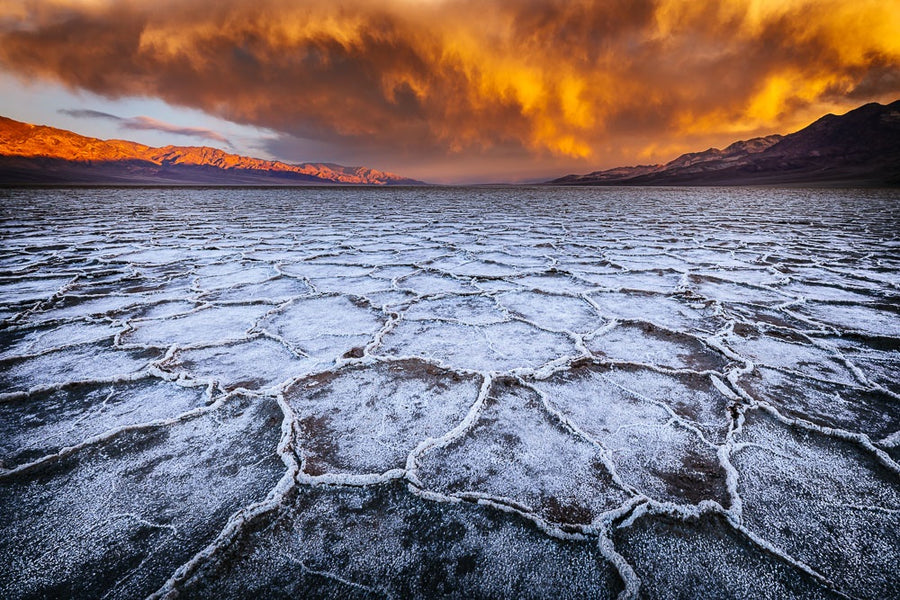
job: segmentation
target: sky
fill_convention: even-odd
[[[128,139],[151,145],[208,145],[241,154],[290,162],[331,162],[372,167],[436,183],[523,182],[626,165],[664,163],[685,152],[725,146],[736,140],[798,130],[829,111],[838,114],[870,101],[889,102],[900,98],[900,0],[497,0],[251,0],[0,0],[0,116],[73,130],[94,137]]]

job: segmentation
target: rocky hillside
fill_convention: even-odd
[[[416,180],[364,167],[351,167],[322,163],[290,164],[231,154],[215,148],[170,146],[158,148],[123,140],[102,140],[51,127],[28,124],[0,117],[0,183],[106,183],[259,184],[264,185],[293,184],[352,184],[385,185],[419,184]]]

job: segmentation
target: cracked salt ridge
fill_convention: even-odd
[[[728,361],[721,353],[708,346],[699,338],[686,334],[661,328],[645,322],[634,322],[614,323],[587,337],[585,341],[587,347],[594,355],[613,361],[650,365],[677,370],[711,371],[722,372]]]
[[[686,221],[674,221],[669,217],[665,221],[636,229],[631,225],[624,227],[619,223],[611,228],[607,223],[591,229],[592,223],[591,219],[585,219],[578,222],[566,222],[574,231],[570,231],[559,221],[548,220],[546,230],[550,236],[539,235],[531,238],[518,231],[495,231],[498,222],[487,226],[482,219],[480,227],[473,228],[476,234],[454,234],[434,236],[426,245],[432,245],[436,239],[442,244],[450,243],[445,250],[433,246],[427,249],[423,248],[410,251],[396,251],[398,245],[361,243],[358,232],[353,235],[353,244],[342,246],[345,251],[341,256],[326,252],[317,258],[311,258],[315,263],[304,263],[309,264],[321,263],[322,273],[334,272],[341,268],[329,263],[342,262],[348,264],[364,265],[367,272],[355,276],[371,277],[375,274],[373,270],[381,263],[404,260],[415,253],[422,264],[409,265],[423,272],[433,273],[440,277],[447,277],[448,273],[443,273],[432,265],[423,264],[443,256],[447,267],[470,265],[475,265],[499,263],[495,260],[484,261],[477,256],[484,250],[490,252],[490,248],[499,248],[498,243],[503,242],[503,250],[515,255],[516,250],[509,251],[518,245],[534,243],[535,255],[546,259],[545,269],[524,268],[512,269],[517,272],[515,277],[538,277],[538,281],[559,285],[568,280],[574,282],[570,277],[579,278],[579,269],[585,273],[603,273],[622,272],[621,265],[607,262],[610,253],[606,252],[624,244],[619,240],[628,240],[627,244],[634,244],[638,239],[638,247],[626,252],[619,252],[616,256],[624,263],[631,260],[630,266],[634,267],[633,259],[637,257],[645,261],[652,261],[658,266],[670,261],[671,265],[683,264],[674,268],[682,274],[674,294],[670,297],[656,296],[656,300],[665,299],[657,308],[664,308],[664,312],[680,304],[689,306],[693,309],[702,309],[701,318],[698,319],[696,313],[692,314],[677,310],[667,316],[672,333],[680,334],[680,327],[689,330],[684,332],[684,337],[675,337],[680,341],[686,343],[693,341],[704,342],[709,348],[719,352],[730,361],[726,367],[724,378],[730,385],[724,384],[722,379],[712,371],[705,374],[714,389],[730,402],[727,406],[720,409],[721,414],[726,416],[728,431],[723,444],[718,445],[722,438],[715,438],[715,443],[709,442],[721,430],[713,424],[711,429],[709,423],[693,424],[682,415],[678,415],[673,408],[665,403],[643,394],[644,390],[634,390],[618,385],[623,390],[639,398],[643,396],[642,401],[648,401],[658,407],[670,411],[672,417],[666,425],[675,424],[680,425],[689,431],[693,431],[701,440],[705,440],[710,448],[714,447],[717,459],[725,475],[725,485],[730,507],[727,511],[718,503],[707,499],[700,501],[698,505],[689,504],[675,504],[654,501],[619,479],[622,489],[629,489],[633,495],[620,506],[601,515],[599,525],[567,525],[568,528],[581,533],[572,534],[566,532],[534,513],[528,512],[530,507],[519,504],[513,499],[474,492],[465,492],[465,498],[492,510],[511,513],[527,519],[545,533],[559,539],[570,540],[581,539],[585,536],[596,536],[598,543],[597,547],[601,554],[614,565],[620,576],[627,584],[625,594],[632,596],[640,587],[640,580],[633,569],[617,551],[609,536],[613,525],[618,519],[632,516],[620,525],[626,529],[640,521],[640,515],[664,513],[677,515],[682,519],[694,517],[700,514],[709,513],[721,514],[725,516],[729,524],[742,533],[750,543],[755,544],[799,572],[806,573],[816,581],[827,582],[825,578],[810,567],[781,550],[739,524],[742,511],[742,500],[736,489],[740,474],[735,470],[730,459],[732,449],[736,447],[734,441],[734,419],[740,422],[745,406],[732,404],[736,402],[745,402],[769,411],[774,410],[764,402],[756,400],[740,387],[741,379],[754,372],[754,363],[749,359],[741,356],[724,345],[722,341],[736,328],[736,323],[754,324],[757,318],[777,327],[783,327],[807,330],[798,333],[809,335],[821,335],[829,332],[840,333],[831,326],[823,325],[808,317],[791,311],[802,309],[804,300],[799,299],[769,308],[748,304],[743,306],[733,303],[724,303],[721,298],[709,298],[690,291],[689,284],[691,278],[687,276],[690,270],[705,270],[703,274],[725,281],[736,279],[734,268],[740,268],[742,263],[772,264],[776,266],[765,271],[767,277],[778,277],[778,273],[790,272],[798,273],[798,265],[812,265],[800,267],[807,273],[813,272],[810,277],[818,276],[834,283],[839,278],[852,279],[854,289],[861,287],[874,288],[877,293],[892,281],[881,272],[869,271],[864,274],[860,272],[849,274],[830,267],[822,267],[814,261],[806,259],[803,253],[808,251],[819,252],[824,256],[828,253],[822,253],[822,248],[828,244],[828,238],[822,238],[805,247],[799,244],[797,252],[780,249],[783,262],[779,263],[771,259],[773,246],[771,235],[781,235],[773,232],[768,236],[759,237],[756,232],[759,228],[753,223],[732,226],[746,228],[740,235],[734,235],[734,230],[730,231],[723,228],[710,227],[711,222],[705,215],[702,229],[698,230],[705,232],[691,243],[678,243],[678,238],[666,239],[659,236],[671,235],[672,228],[685,228]],[[477,422],[477,418],[485,400],[489,382],[493,380],[490,374],[483,373],[484,383],[476,401],[470,408],[464,419],[446,435],[438,438],[430,438],[417,445],[407,458],[407,469],[392,469],[382,474],[368,473],[357,475],[321,475],[317,476],[303,475],[298,478],[305,484],[320,485],[324,484],[359,485],[371,485],[397,478],[405,478],[414,485],[409,490],[424,501],[459,502],[461,497],[436,493],[430,490],[422,489],[417,479],[417,461],[427,461],[430,452],[440,452],[441,448],[460,438]],[[254,522],[255,518],[266,515],[276,508],[280,500],[291,488],[283,477],[281,483],[273,490],[269,500],[258,503],[235,515],[216,540],[200,552],[190,561],[184,564],[159,591],[163,593],[173,590],[206,561],[214,557],[241,533],[243,525]],[[239,234],[246,238],[242,240],[233,236],[235,229],[229,233],[220,231],[221,221],[210,221],[208,225],[199,224],[189,233],[194,245],[192,251],[195,258],[208,258],[217,263],[218,274],[229,272],[228,264],[238,258],[235,253],[216,251],[215,246],[243,249],[245,257],[247,243],[255,243],[246,239],[247,228]],[[790,427],[803,431],[817,431],[832,438],[849,441],[865,455],[873,458],[891,473],[899,473],[900,469],[885,452],[889,453],[896,449],[896,434],[891,434],[878,442],[878,446],[874,445],[865,437],[851,431],[822,428],[805,419],[788,420],[779,415],[779,419]],[[370,335],[364,346],[353,347],[345,353],[349,356],[363,356],[363,359],[343,359],[349,364],[359,361],[364,362],[376,359],[370,355],[379,351],[379,345],[398,324],[402,324],[403,311],[409,304],[409,296],[401,296],[393,300],[396,305],[395,312],[379,315],[382,324],[372,338]],[[568,332],[568,337],[578,350],[574,353],[560,355],[550,361],[526,368],[519,366],[513,370],[523,376],[528,376],[534,373],[538,380],[551,376],[556,371],[566,371],[570,363],[579,356],[589,356],[591,351],[584,344],[584,339]],[[862,385],[878,385],[874,379],[865,375],[865,369],[858,368],[848,357],[855,358],[854,346],[851,339],[849,348],[845,345],[838,348],[838,344],[807,338],[811,346],[821,349],[826,348],[849,369]],[[496,300],[498,294],[504,291],[524,288],[520,283],[514,283],[514,277],[508,280],[498,279],[496,273],[491,274],[484,270],[481,279],[458,275],[455,280],[465,283],[472,284],[484,294]],[[684,369],[673,371],[671,366],[651,364],[643,365],[623,363],[616,363],[613,369],[635,370],[656,373],[661,376],[684,377],[699,376],[702,374]],[[296,423],[296,415],[292,415],[290,408],[279,398],[279,402],[285,417],[282,426],[282,460],[289,465],[293,464],[290,450],[292,433],[294,426],[289,423]],[[542,395],[542,403],[549,414],[556,414],[557,421],[573,434],[573,442],[579,438],[590,441],[601,448],[589,435],[579,429],[575,423],[557,410],[546,395]],[[181,277],[190,284],[193,279],[183,277],[184,269],[169,265],[161,264],[150,268],[140,267],[143,274],[164,278],[163,281],[172,282],[174,277]],[[281,237],[287,241],[284,257],[304,245],[307,251],[315,245],[300,240],[284,236],[283,232],[292,231],[285,225],[280,232],[271,232],[266,237],[270,240],[277,240]],[[123,247],[140,241],[140,234],[134,233],[135,228],[130,226],[118,231],[113,228],[107,228],[107,235],[113,235],[119,238]],[[325,237],[308,226],[308,232],[312,235],[319,237],[322,241],[319,245],[323,250],[340,245],[344,239],[349,237],[337,234]],[[567,254],[573,253],[589,255],[593,253],[595,255],[593,259],[566,262],[567,266],[573,263],[581,267],[557,271],[552,270],[560,263],[560,259],[565,259]],[[741,275],[740,283],[745,286],[765,288],[783,283],[782,279],[777,279],[774,283],[767,280],[756,281],[752,278]],[[509,315],[521,317],[517,322],[538,331],[550,329],[535,316],[533,321],[529,320],[529,315]],[[591,244],[565,242],[557,236],[574,235],[593,237]],[[637,299],[646,299],[651,297],[620,292],[621,299],[617,304],[625,306]],[[295,318],[293,330],[306,339],[312,337],[309,331],[303,331],[310,326]],[[327,362],[337,358],[336,351],[341,348],[326,344],[322,359]],[[87,281],[85,277],[76,276],[70,281],[72,291],[84,294],[90,294],[90,290],[77,287],[79,281]],[[40,313],[43,303],[32,307],[24,306],[20,307],[26,312],[19,312],[15,317]],[[615,464],[607,456],[604,465],[614,479],[618,477]],[[359,251],[364,248],[374,248],[385,248],[390,247],[392,251],[378,255]],[[263,330],[261,335],[271,338],[291,349],[289,344],[275,334]],[[226,242],[220,237],[218,244],[211,244],[206,240],[223,233],[234,237]],[[751,260],[756,253],[748,247],[746,240],[754,240],[758,248],[762,251],[757,255],[761,258]],[[406,219],[405,224],[401,218],[400,228],[407,226],[413,228],[426,225],[425,223],[417,224],[414,219]],[[522,219],[510,219],[503,222],[503,227],[521,227]],[[361,221],[368,232],[372,232],[372,218],[367,214]],[[301,568],[310,573],[319,574],[326,573],[322,569],[311,568],[300,561]],[[103,247],[103,252],[115,261],[115,255],[123,253],[110,250],[110,244]],[[616,330],[614,322],[598,332],[598,339],[602,339],[602,334]],[[65,286],[55,292],[52,298],[62,298],[70,289]],[[228,348],[233,344],[229,342],[222,344],[217,344],[226,357],[230,355]],[[353,216],[347,221],[344,215],[339,223],[339,227],[353,226]],[[428,223],[426,229],[432,231],[442,227],[447,231],[452,231],[452,227],[440,225],[436,228],[433,223]],[[691,248],[691,244],[698,245],[705,242],[713,242],[710,249]],[[48,258],[55,260],[62,258],[72,261],[76,254],[67,257],[61,254],[54,254]],[[728,243],[739,243],[742,248],[740,252],[729,251]],[[560,288],[564,294],[558,298],[579,297],[577,293],[567,293],[563,284]],[[336,574],[333,581],[343,581],[352,587],[359,586]],[[613,292],[603,292],[602,296],[608,305],[610,299],[614,298]],[[277,385],[264,390],[264,394],[272,394],[283,386]],[[857,335],[854,339],[861,339],[868,349],[874,338],[861,338]],[[740,201],[752,205],[756,198],[745,195]],[[258,334],[253,329],[246,331],[248,339],[257,339]],[[883,304],[868,304],[868,306],[877,311],[885,310]],[[886,514],[894,514],[894,508],[875,507]],[[826,258],[831,264],[835,262],[834,258],[840,256],[838,252],[834,252]],[[391,287],[397,289],[403,278],[391,280]],[[889,349],[883,361],[890,365],[891,361],[891,352]],[[156,208],[162,208],[161,214],[170,209],[167,197],[167,203]],[[181,234],[178,225],[174,225],[167,230]],[[172,357],[179,346],[172,346],[167,356]],[[184,239],[170,241],[170,245],[184,244]],[[885,339],[889,340],[892,338],[879,338],[879,347],[885,347]],[[445,219],[453,211],[444,211],[440,219]],[[391,230],[397,230],[399,225],[391,220]],[[871,215],[885,215],[886,211],[873,211]],[[654,362],[666,362],[661,358],[667,353],[663,352]],[[604,351],[602,346],[595,346],[594,351],[599,353]],[[184,215],[172,213],[180,223]],[[733,258],[740,254],[740,259],[729,262],[728,254]],[[669,199],[680,202],[683,197],[679,195]],[[195,285],[194,292],[200,293],[205,291]],[[493,351],[502,350],[502,344],[497,344]],[[665,243],[648,243],[649,240],[661,240]],[[713,212],[716,207],[707,206],[705,210]],[[634,325],[649,325],[638,322],[633,324],[623,324],[623,326]],[[378,301],[371,298],[369,304],[377,305]],[[688,335],[691,329],[695,335],[700,334],[698,338]],[[281,272],[277,264],[272,266],[276,272]],[[168,376],[164,371],[156,371],[158,375]],[[111,280],[103,279],[102,283],[107,286]],[[495,253],[490,259],[503,258]],[[308,279],[300,275],[300,280],[308,283]],[[723,265],[730,268],[718,273]],[[248,302],[252,300],[259,302],[259,298],[247,298]],[[647,315],[637,317],[638,321],[645,319]],[[190,205],[194,207],[194,198],[190,198]],[[395,233],[391,235],[396,240],[400,234]],[[648,305],[642,307],[649,315]],[[252,229],[254,235],[259,232],[258,228]],[[702,236],[707,236],[712,231],[712,235],[704,240]],[[689,196],[692,192],[678,192]],[[643,236],[644,247],[639,247]],[[710,288],[705,293],[715,294]],[[158,227],[161,222],[158,218],[155,222]],[[856,504],[850,506],[859,507],[867,505]],[[295,253],[292,261],[296,262],[297,255]],[[279,216],[280,221],[284,216],[283,211]],[[586,275],[582,280],[591,281]],[[629,218],[633,219],[635,215],[629,213]],[[184,292],[178,298],[187,297]],[[300,350],[294,349],[296,353],[303,354]],[[117,198],[117,213],[120,200]],[[888,299],[891,294],[882,294]],[[676,473],[676,482],[681,475]],[[261,240],[264,236],[258,236],[256,240]],[[704,265],[704,261],[708,261],[712,264]],[[684,260],[678,254],[683,252]],[[132,267],[137,273],[138,266]],[[652,575],[647,575],[648,580],[652,579]],[[457,257],[449,261],[455,253]],[[330,197],[329,204],[335,199]],[[199,218],[202,222],[206,215]],[[409,249],[413,245],[404,245]],[[591,303],[591,297],[585,298]],[[599,308],[593,302],[594,309]],[[452,324],[452,320],[443,322]],[[63,244],[60,249],[68,247]],[[615,238],[618,232],[620,239]],[[888,348],[894,347],[887,343]],[[876,393],[879,389],[872,388]],[[631,221],[621,221],[627,224]],[[421,232],[414,232],[416,236]],[[804,239],[800,235],[797,239]],[[99,279],[94,283],[101,283]],[[369,296],[376,296],[373,292]],[[124,231],[129,232],[123,236]],[[165,232],[166,228],[159,231]],[[530,249],[525,249],[527,254]],[[133,290],[141,292],[145,290]],[[676,304],[670,304],[674,300]],[[296,471],[296,465],[292,468]],[[843,239],[842,244],[847,242]],[[656,389],[654,384],[651,388]],[[760,214],[770,214],[766,212]],[[376,235],[381,235],[376,231]],[[867,230],[866,235],[870,235]],[[53,274],[48,272],[48,276]]]
[[[694,503],[709,499],[727,505],[726,473],[719,461],[719,444],[724,443],[730,424],[728,413],[729,398],[722,395],[712,380],[698,374],[669,375],[637,366],[610,367],[602,365],[577,364],[574,369],[561,370],[549,377],[536,379],[532,385],[546,395],[553,408],[585,438],[605,450],[616,473],[629,488],[662,501]]]
[[[360,488],[302,488],[284,510],[245,530],[244,535],[208,564],[183,589],[188,596],[200,598],[230,596],[253,593],[283,597],[422,597],[614,598],[621,586],[615,571],[607,564],[593,542],[557,539],[546,536],[519,517],[474,504],[424,501],[398,483],[386,483]]]
[[[651,511],[642,515],[627,526],[615,530],[613,542],[640,581],[640,598],[764,598],[774,600],[782,598],[845,598],[819,580],[795,568],[751,541],[728,522],[724,516],[713,511],[688,516]]]
[[[439,438],[465,418],[481,384],[476,377],[445,370],[419,360],[370,362],[353,364],[297,380],[285,390],[285,400],[297,415],[297,440],[302,460],[302,472],[314,476],[318,475],[383,473],[405,467],[410,454],[422,440]]]
[[[686,286],[692,293],[705,298],[713,298],[720,302],[740,302],[762,306],[781,306],[796,300],[799,296],[791,295],[768,286],[723,280],[716,277],[688,274]]]
[[[170,318],[134,321],[128,330],[119,335],[119,344],[123,347],[169,347],[172,343],[184,346],[194,346],[247,338],[249,329],[273,307],[265,304],[250,304],[248,305],[206,306],[189,313]]]
[[[898,400],[878,390],[861,389],[853,386],[836,386],[820,381],[762,367],[742,381],[741,387],[752,396],[765,401],[789,417],[800,418],[822,426],[859,432],[866,435],[875,442],[900,431],[900,410],[897,410]]]
[[[148,376],[140,379],[106,383],[91,383],[64,385],[56,389],[0,403],[0,476],[4,473],[3,469],[21,468],[30,461],[39,462],[45,457],[60,453],[65,454],[91,440],[101,440],[124,427],[166,419],[185,413],[211,402],[210,391],[202,388],[174,385]],[[160,397],[166,398],[164,402],[159,402]]]
[[[581,297],[574,297],[567,295],[553,295],[540,292],[522,292],[501,293],[495,296],[496,302],[512,315],[516,316],[523,320],[534,324],[542,329],[563,333],[570,332],[581,334],[587,334],[596,330],[602,326],[604,321],[588,301]]]
[[[648,322],[671,330],[692,333],[712,333],[718,330],[723,324],[722,318],[712,302],[701,299],[690,300],[670,295],[661,295],[649,293],[625,292],[596,292],[585,296],[602,316],[612,319],[642,321]]]
[[[223,269],[205,273],[202,268],[195,271],[196,281],[196,286],[203,290],[212,291],[225,288],[232,288],[240,285],[251,284],[262,284],[278,274],[272,267],[268,266],[263,267],[255,266],[251,263],[245,265],[229,263]]]
[[[839,332],[858,333],[879,336],[900,337],[900,315],[895,299],[893,303],[885,306],[820,304],[808,303],[792,309],[790,314],[835,330]]]
[[[858,375],[840,354],[826,345],[823,341],[812,339],[802,334],[774,329],[769,332],[744,325],[739,325],[731,329],[731,334],[722,339],[727,346],[738,354],[751,360],[758,366],[764,366],[843,386],[865,385],[869,382],[860,379]]]
[[[503,372],[519,369],[533,369],[557,360],[566,360],[583,354],[571,337],[563,334],[545,331],[519,320],[506,321],[482,326],[474,326],[447,320],[415,321],[401,319],[384,337],[382,344],[374,351],[378,355],[397,357],[411,357],[418,356],[437,361],[444,365],[462,370]]]
[[[287,277],[278,277],[261,282],[230,286],[225,288],[203,293],[200,297],[205,302],[220,304],[245,302],[249,298],[273,304],[278,304],[313,293],[311,287],[302,281]]]
[[[272,399],[233,397],[209,410],[196,411],[175,419],[122,430],[119,434],[28,470],[0,478],[0,525],[6,534],[0,540],[0,592],[7,598],[50,593],[79,597],[128,598],[147,595],[164,583],[171,573],[216,536],[236,509],[266,497],[285,470],[275,451],[282,415]]]
[[[669,269],[635,270],[624,271],[614,270],[609,273],[603,272],[599,273],[587,272],[583,270],[587,265],[568,265],[562,268],[568,271],[578,273],[579,279],[586,281],[598,287],[613,291],[627,290],[660,293],[665,294],[675,292],[681,281],[683,276],[682,272]]]
[[[96,317],[125,312],[130,308],[134,308],[145,303],[145,298],[137,295],[105,295],[101,296],[68,294],[41,311],[40,316],[41,320],[51,322],[72,319]]]
[[[511,380],[498,380],[493,385],[476,422],[465,434],[441,448],[429,452],[419,462],[418,478],[426,488],[465,498],[494,498],[528,513],[536,513],[549,523],[589,525],[599,515],[620,505],[631,495],[616,484],[606,466],[603,450],[584,440],[572,439],[571,432],[556,420],[556,415],[545,410],[539,394]]]
[[[112,339],[123,328],[106,322],[79,321],[35,326],[12,326],[0,331],[0,361],[12,358],[34,357],[50,351],[76,345]]]
[[[361,277],[342,277],[320,278],[310,278],[309,280],[312,286],[318,291],[324,293],[338,293],[355,295],[360,296],[368,296],[374,293],[388,291],[392,289],[390,280],[380,279],[368,276]]]
[[[389,317],[382,311],[372,308],[369,302],[359,297],[327,294],[319,296],[304,297],[290,301],[268,312],[257,324],[257,328],[283,343],[291,349],[305,356],[327,363],[366,345],[383,327]]]
[[[442,321],[471,326],[488,325],[509,321],[511,316],[491,298],[482,295],[442,296],[417,301],[403,311],[403,319],[411,321]]]
[[[247,390],[278,389],[298,376],[322,367],[319,362],[292,351],[280,342],[260,336],[243,341],[205,346],[177,348],[155,364],[164,377],[199,381],[218,386],[224,391],[230,391],[238,388]]]
[[[734,464],[741,474],[739,490],[744,502],[743,519],[746,527],[779,548],[816,569],[848,594],[859,597],[882,598],[893,596],[900,587],[900,575],[896,568],[896,552],[900,545],[900,491],[896,486],[898,471],[890,472],[853,444],[812,431],[794,429],[758,410],[750,414],[735,439]]]
[[[837,338],[829,338],[824,341],[833,346],[835,350],[841,354],[847,363],[857,368],[871,385],[878,386],[885,390],[896,398],[900,398],[900,380],[897,376],[896,358],[900,352],[900,340],[888,337],[874,337],[851,335],[847,334]]]
[[[5,277],[0,279],[0,304],[18,304],[46,300],[52,297],[62,288],[72,282],[72,277],[43,278],[39,279],[31,278],[27,280],[17,277]]]
[[[46,351],[36,355],[10,358],[0,361],[0,399],[20,397],[24,394],[46,390],[68,383],[79,382],[109,382],[124,378],[140,378],[153,361],[163,357],[160,350],[146,348],[123,350],[115,347],[111,340],[82,344]]]

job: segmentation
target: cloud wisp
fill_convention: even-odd
[[[219,133],[209,129],[202,128],[178,126],[145,116],[139,116],[123,120],[120,126],[125,129],[140,130],[153,130],[182,136],[186,136],[215,141],[231,146],[231,142],[224,136]]]
[[[102,0],[23,0],[14,17],[0,19],[0,68],[27,78],[49,80],[110,97],[143,96],[201,110],[229,121],[275,130],[285,137],[317,142],[341,155],[399,165],[464,158],[505,164],[521,160],[608,165],[635,160],[654,160],[698,144],[797,128],[827,110],[845,110],[865,101],[900,97],[900,0],[732,0],[713,4],[682,0],[502,0],[487,3],[470,0],[348,0],[336,3],[271,0],[120,1]]]
[[[123,121],[123,118],[113,114],[105,112],[88,109],[61,109],[57,112],[72,117],[82,119],[104,119],[118,122]]]
[[[116,121],[121,129],[158,131],[171,134],[219,142],[233,148],[230,141],[220,133],[209,129],[203,128],[179,126],[146,116],[139,116],[128,118],[121,117],[110,113],[87,109],[60,109],[59,113],[78,118],[101,119]]]

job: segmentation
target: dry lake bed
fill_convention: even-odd
[[[0,189],[0,598],[631,598],[897,598],[900,581],[900,195],[896,190],[450,188],[164,189]]]

